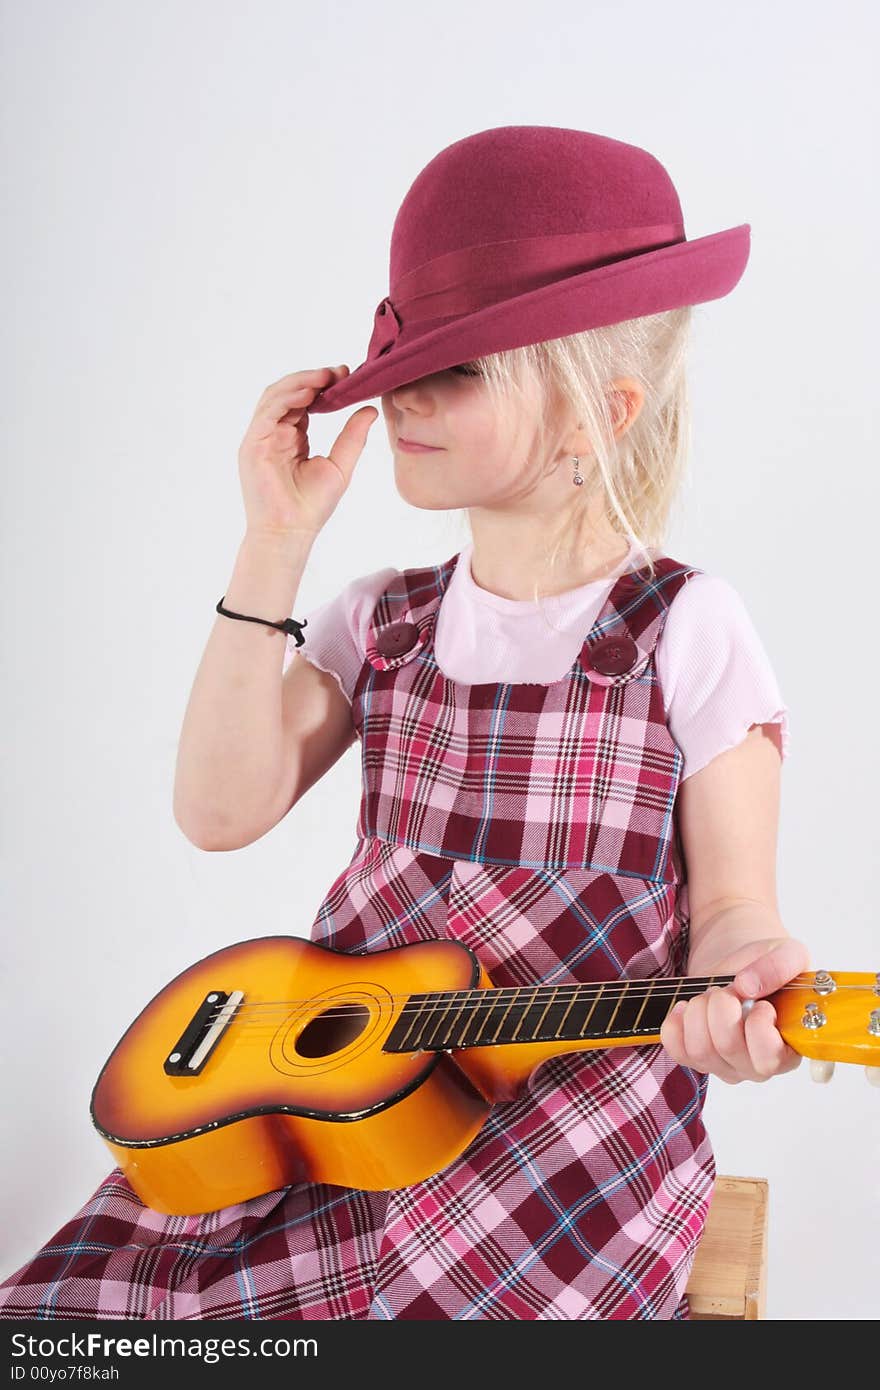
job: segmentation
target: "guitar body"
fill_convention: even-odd
[[[170,982],[139,1015],[111,1054],[93,1090],[92,1120],[133,1188],[147,1205],[163,1213],[188,1214],[213,1210],[305,1179],[376,1190],[406,1186],[441,1169],[461,1153],[483,1125],[492,1103],[446,1053],[388,1053],[381,1050],[407,994],[426,989],[464,990],[481,984],[481,970],[473,954],[457,942],[442,940],[359,956],[336,952],[298,938],[274,937],[239,943],[208,956]],[[242,1009],[219,1039],[202,1071],[194,1075],[168,1075],[162,1066],[202,1000],[216,990],[243,992]]]

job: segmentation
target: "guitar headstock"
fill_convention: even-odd
[[[777,1028],[787,1043],[800,1055],[810,1059],[813,1078],[818,1081],[828,1081],[836,1061],[864,1064],[869,1082],[880,1086],[880,974],[819,971],[799,976],[771,997],[777,1016]]]

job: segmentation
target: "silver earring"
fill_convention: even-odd
[[[579,471],[579,458],[574,457],[574,461],[575,469],[573,479],[573,484],[580,486],[585,482]]]

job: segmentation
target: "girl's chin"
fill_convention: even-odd
[[[461,504],[456,502],[454,498],[433,496],[425,491],[407,488],[398,484],[397,490],[402,500],[416,509],[425,510],[451,511],[459,509]]]

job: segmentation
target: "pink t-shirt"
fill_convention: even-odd
[[[788,713],[767,655],[738,592],[721,577],[703,573],[692,576],[673,599],[654,654],[670,732],[683,753],[682,780],[706,766],[716,755],[740,742],[754,723],[766,725],[784,759],[789,746]],[[644,556],[633,541],[628,555],[611,575],[536,602],[504,598],[478,586],[471,575],[470,561],[473,545],[464,544],[436,617],[435,656],[440,669],[448,678],[466,684],[496,682],[548,684],[564,677],[575,659],[617,576]],[[293,636],[288,638],[284,671],[297,652],[334,677],[350,702],[365,655],[365,641],[370,618],[382,592],[399,571],[388,567],[354,579],[337,596],[307,614],[303,646],[297,650]]]

